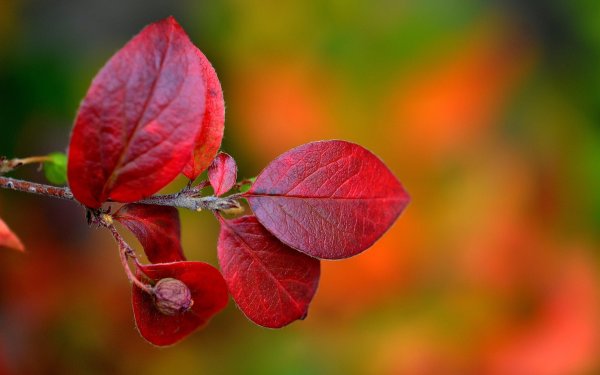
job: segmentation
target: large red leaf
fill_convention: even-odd
[[[206,110],[201,127],[196,136],[193,152],[190,159],[183,170],[183,174],[191,180],[195,180],[211,163],[221,145],[224,131],[225,111],[224,101],[222,89],[216,73],[214,69],[206,57],[198,50],[196,50],[202,66],[203,75],[206,86],[206,99],[205,106]]]
[[[112,216],[131,231],[141,243],[147,256],[148,260],[152,263],[166,263],[185,260],[180,240],[180,225],[179,214],[176,208],[167,206],[148,205],[136,204],[129,204],[123,206]]]
[[[0,247],[5,247],[20,251],[24,251],[24,246],[20,240],[0,217]]]
[[[227,287],[221,275],[217,269],[208,264],[200,262],[176,262],[141,266],[141,269],[146,276],[157,282],[162,279],[171,278],[181,281],[189,288],[193,303],[190,310],[174,315],[166,315],[159,311],[152,296],[134,285],[132,293],[133,310],[137,327],[141,335],[152,344],[160,346],[171,345],[181,340],[203,325],[207,323],[209,319],[225,307],[228,300]]]
[[[271,328],[280,328],[298,319],[304,319],[311,301],[317,289],[320,273],[320,261],[292,249],[278,240],[259,223],[254,216],[247,216],[231,220],[220,219],[221,227],[218,245],[218,257],[222,272],[231,294],[239,307],[248,318],[257,324]]]
[[[203,120],[206,100],[203,67],[197,54],[197,50],[179,24],[171,17],[148,26],[110,59],[93,81],[80,107],[71,136],[68,161],[68,178],[70,187],[77,200],[89,207],[96,208],[108,199],[124,202],[136,201],[157,192],[179,174],[188,160],[192,150],[195,137]]]
[[[236,182],[237,176],[237,166],[235,160],[229,155],[225,153],[219,153],[215,158],[209,167],[208,174],[209,181],[214,190],[215,196],[219,196],[230,190]]]
[[[272,233],[287,245],[314,257],[328,259],[339,259],[356,255],[371,246],[394,222],[409,202],[410,198],[398,180],[379,158],[359,145],[343,141],[333,140],[310,143],[286,152],[268,165],[257,178],[252,187],[245,195],[259,221]]]

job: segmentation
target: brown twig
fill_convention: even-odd
[[[22,158],[18,158],[8,159],[4,157],[0,157],[0,174],[7,173],[12,171],[24,165],[36,163],[40,163],[41,164],[50,160],[50,156],[31,156],[33,157]]]
[[[129,259],[133,259],[137,267],[138,261],[135,252],[119,233],[113,223],[112,217],[106,213],[97,215],[97,222],[102,226],[106,228],[110,231],[118,246],[121,263],[125,271],[128,280],[146,293],[152,294],[152,286],[144,283],[138,279],[131,269]]]
[[[74,201],[75,200],[69,188],[65,187],[60,187],[42,184],[23,180],[0,176],[0,188],[24,192],[38,195]]]
[[[240,195],[236,194],[226,197],[216,197],[212,196],[200,197],[197,196],[198,192],[194,189],[185,189],[179,193],[162,195],[156,195],[134,202],[140,204],[159,205],[183,208],[195,211],[207,210],[218,211],[241,207],[238,201]],[[72,193],[68,187],[59,187],[6,177],[0,175],[0,188],[24,192],[49,197],[67,200],[76,201]]]

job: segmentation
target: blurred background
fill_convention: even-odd
[[[392,229],[370,250],[349,260],[323,263],[321,284],[306,320],[276,331],[260,328],[245,319],[233,302],[205,328],[174,347],[159,350],[146,343],[135,331],[128,284],[109,234],[86,226],[83,211],[71,203],[0,190],[0,215],[25,242],[27,253],[0,250],[0,374],[209,374],[588,375],[600,373],[600,73],[600,2],[589,0],[562,1],[322,0],[286,1],[0,0],[0,156],[21,157],[65,150],[74,116],[91,80],[107,59],[147,24],[173,14],[215,66],[223,86],[227,108],[224,149],[238,160],[241,177],[252,177],[283,151],[312,140],[339,138],[360,143],[381,157],[405,185],[414,200]],[[216,263],[217,224],[209,214],[182,212],[184,248],[190,259]],[[35,167],[26,167],[12,176],[44,181]],[[179,179],[171,190],[185,183]]]

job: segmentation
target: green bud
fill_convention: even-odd
[[[48,155],[49,160],[44,162],[44,167],[43,167],[46,179],[50,182],[57,185],[62,185],[66,184],[67,180],[67,157],[64,153],[60,153],[52,153]]]

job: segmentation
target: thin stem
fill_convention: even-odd
[[[144,204],[170,206],[189,209],[195,211],[209,210],[214,211],[219,211],[241,207],[238,201],[239,195],[224,197],[207,196],[205,197],[195,197],[195,192],[191,191],[188,193],[184,192],[180,193],[164,195],[157,195],[141,200],[135,203]]]
[[[102,214],[100,217],[100,224],[108,229],[111,233],[118,245],[121,263],[130,282],[134,284],[139,288],[148,294],[152,294],[152,287],[142,282],[135,276],[130,267],[129,258],[134,259],[137,265],[137,257],[134,251],[131,247],[123,238],[112,223],[112,218],[107,214]]]
[[[46,162],[50,160],[50,156],[31,156],[33,157],[7,159],[4,157],[0,157],[0,174],[10,172],[24,165],[36,163],[42,163]]]
[[[195,186],[189,188],[189,190],[190,190],[196,193],[200,193],[201,190],[209,186],[210,185],[209,181],[205,180],[203,181],[202,181]]]
[[[68,187],[59,187],[37,183],[23,180],[0,176],[0,188],[24,192],[39,195],[55,198],[74,201],[73,195]]]
[[[239,181],[231,188],[234,190],[240,191],[241,188],[245,185],[252,185],[254,182],[255,178],[246,178],[244,179]]]
[[[148,204],[168,206],[183,208],[195,211],[207,210],[218,211],[241,207],[238,201],[240,194],[236,194],[226,197],[217,197],[211,196],[201,197],[197,197],[198,192],[192,189],[173,194],[157,195],[135,202],[139,204]],[[0,188],[18,191],[55,198],[73,201],[76,201],[72,193],[68,187],[59,187],[22,180],[0,176]]]
[[[30,157],[19,159],[14,159],[20,161],[22,166],[23,165],[35,163],[43,163],[51,160],[49,159],[52,159],[48,156],[32,156]]]

